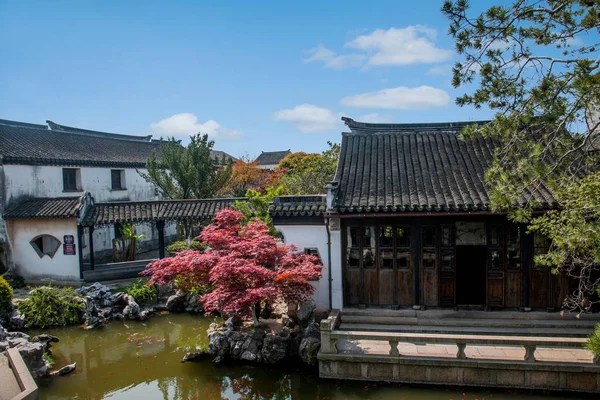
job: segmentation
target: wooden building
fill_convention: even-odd
[[[377,124],[357,122],[348,118],[342,118],[351,131],[343,134],[340,159],[335,179],[328,187],[328,216],[330,225],[339,230],[339,244],[332,247],[340,251],[341,274],[333,274],[342,280],[342,307],[410,307],[414,306],[507,309],[557,309],[569,291],[569,280],[553,275],[550,269],[534,266],[533,256],[548,249],[549,243],[544,237],[527,233],[526,226],[510,223],[505,215],[490,211],[490,189],[483,178],[491,162],[495,143],[487,139],[461,140],[458,133],[470,122],[419,124]],[[523,193],[520,203],[535,201],[541,205],[540,212],[557,206],[552,194],[543,184]]]

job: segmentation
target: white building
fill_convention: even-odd
[[[81,218],[87,197],[96,202],[116,202],[161,200],[158,189],[143,178],[137,171],[144,171],[147,158],[160,147],[160,142],[149,136],[124,135],[87,130],[60,125],[50,121],[45,125],[0,120],[0,217],[1,264],[17,267],[17,272],[32,281],[54,276],[70,280],[74,277],[73,273],[67,274],[51,269],[54,263],[58,269],[68,264],[62,258],[77,259],[54,248],[58,241],[63,246],[67,236],[74,236],[77,242],[76,219]],[[113,241],[119,234],[118,225],[105,225],[93,230],[94,250],[96,261],[108,261],[112,259]],[[158,237],[156,229],[150,224],[136,226],[136,233],[147,235],[141,243],[143,249],[156,248]],[[89,236],[81,244],[81,257],[89,259]],[[166,226],[166,236],[175,235],[175,223]],[[72,221],[69,235],[62,231],[67,220]],[[4,212],[13,210],[22,205],[17,213],[8,219]],[[41,253],[34,243],[38,240],[45,247]],[[215,157],[229,156],[222,152],[214,152]],[[36,237],[50,231],[52,237]],[[47,246],[55,251],[45,252]],[[44,266],[36,266],[42,259]],[[47,266],[46,259],[53,260]],[[31,202],[38,198],[41,202]],[[79,243],[73,243],[75,249]],[[25,203],[32,207],[28,209]]]
[[[263,152],[253,161],[256,162],[259,169],[269,170],[273,170],[279,163],[282,160],[288,155],[292,153],[289,149],[284,151]]]

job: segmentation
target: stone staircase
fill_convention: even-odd
[[[594,325],[600,322],[600,315],[594,314],[583,314],[578,317],[573,313],[567,313],[563,315],[559,313],[539,312],[495,311],[491,312],[479,311],[425,310],[355,309],[351,308],[344,308],[341,314],[341,323],[338,329],[348,331],[426,333],[513,336],[574,337],[585,338],[594,331]]]

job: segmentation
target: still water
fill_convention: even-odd
[[[114,322],[99,330],[87,331],[73,327],[44,331],[60,338],[60,342],[53,346],[53,356],[57,368],[77,361],[77,368],[74,373],[48,381],[40,386],[40,399],[141,399],[145,400],[162,399],[236,399],[253,400],[272,399],[276,400],[295,399],[344,400],[357,399],[385,400],[460,399],[530,400],[547,399],[568,399],[569,397],[553,395],[499,392],[462,388],[429,388],[384,384],[368,384],[357,382],[320,380],[314,372],[302,368],[247,365],[213,365],[209,360],[186,363],[179,362],[187,351],[193,351],[198,344],[207,342],[206,331],[212,320],[183,314],[170,314],[162,316],[156,316],[145,322]]]

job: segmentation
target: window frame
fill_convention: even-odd
[[[48,234],[40,234],[31,239],[29,243],[40,258],[40,259],[47,255],[51,258],[55,258],[54,257],[62,245],[62,242],[57,238],[52,235]],[[52,251],[45,251],[44,246],[44,238],[47,237],[55,240],[57,244],[56,248]],[[42,248],[40,248],[36,241],[42,240]]]
[[[112,169],[110,170],[111,178],[111,191],[128,190],[126,189],[125,174],[125,170],[123,169]],[[116,187],[115,182],[115,176],[118,175],[118,187]]]
[[[62,168],[63,192],[77,192],[82,191],[81,187],[80,168]],[[72,182],[66,182],[72,180],[67,178],[69,173],[73,172],[73,177]]]

